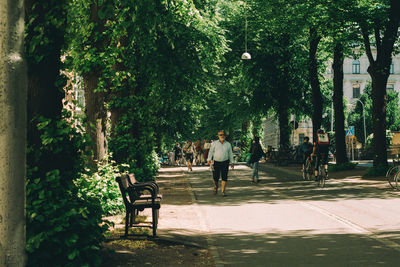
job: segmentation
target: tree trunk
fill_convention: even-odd
[[[400,14],[398,11],[400,8],[400,1],[395,0],[391,0],[390,4],[388,20],[382,29],[378,25],[374,28],[375,38],[375,44],[377,53],[375,61],[372,53],[369,35],[370,33],[366,21],[360,21],[360,26],[365,46],[366,52],[370,65],[368,68],[368,73],[370,74],[372,81],[372,97],[373,105],[372,109],[373,129],[374,138],[373,142],[374,148],[374,166],[383,165],[387,165],[386,129],[386,109],[387,95],[386,88],[392,56],[395,41],[397,40],[399,24],[400,24]],[[382,38],[381,34],[382,30],[384,34]]]
[[[318,74],[317,49],[321,38],[318,34],[315,28],[310,28],[309,56],[308,65],[309,75],[309,79],[312,90],[312,96],[313,112],[312,116],[313,130],[313,137],[315,141],[315,136],[317,131],[321,126],[322,121],[323,101],[320,88],[320,84]]]
[[[83,75],[84,82],[85,100],[85,112],[87,119],[88,124],[87,126],[87,130],[93,143],[92,145],[93,153],[93,160],[102,160],[106,156],[107,152],[107,135],[106,137],[107,112],[104,104],[105,100],[104,93],[102,92],[94,92],[97,88],[98,84],[99,75],[93,72]]]
[[[387,157],[386,134],[386,115],[387,93],[386,88],[387,80],[389,75],[385,73],[378,71],[372,66],[368,68],[372,81],[372,109],[373,131],[374,137],[373,141],[374,153],[373,166],[383,165],[387,165]]]
[[[28,123],[28,143],[40,147],[42,144],[36,124],[32,125],[32,119],[36,116],[42,116],[46,118],[59,119],[63,110],[62,100],[66,94],[61,87],[56,85],[60,78],[61,60],[61,48],[64,44],[64,35],[58,29],[50,28],[47,30],[52,33],[51,44],[52,42],[51,50],[47,50],[46,56],[39,62],[34,59],[28,58],[28,97],[27,101]],[[38,16],[42,20],[46,15],[47,10],[39,6],[34,12],[32,9],[33,5],[39,1],[36,0],[25,0],[25,21],[29,21],[32,15],[31,13],[35,12],[34,16]],[[25,38],[25,43],[28,48],[32,39],[37,33],[34,32],[34,25],[26,29],[27,36]],[[29,55],[32,57],[35,55]]]
[[[344,118],[343,95],[343,76],[344,78],[343,69],[343,60],[344,62],[343,48],[342,44],[339,43],[334,46],[334,53],[333,70],[334,74],[333,79],[333,93],[334,113],[335,117],[334,124],[335,122],[336,155],[336,164],[346,163],[348,160],[346,152],[345,135],[344,123],[345,117]]]
[[[6,0],[0,2],[0,118],[0,232],[0,266],[25,266],[25,200],[26,126],[26,94],[27,90],[25,62],[22,57],[24,40],[24,5],[22,0]]]
[[[100,71],[94,70],[83,75],[85,96],[85,112],[88,124],[87,127],[87,131],[89,134],[92,141],[93,160],[102,160],[106,155],[108,151],[106,126],[107,124],[107,111],[105,107],[105,92],[95,92],[98,86]],[[96,25],[91,37],[93,44],[97,51],[100,51],[105,44],[102,40],[95,40],[96,35],[104,31],[104,20],[100,20],[98,13],[101,8],[97,3],[92,3],[90,7],[91,13],[90,19]]]

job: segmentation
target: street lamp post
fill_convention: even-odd
[[[247,12],[246,2],[244,8],[245,8],[244,12],[245,24],[245,52],[242,54],[241,59],[244,60],[250,60],[251,58],[251,56],[249,52],[248,54],[247,47],[247,25],[248,27],[247,19],[246,10]]]
[[[333,100],[331,103],[331,132],[333,132],[333,128],[334,122],[333,121],[334,115]]]
[[[356,100],[355,98],[353,103],[357,102],[357,101],[361,103],[363,110],[363,116],[364,132],[364,145],[366,145],[366,130],[365,115],[365,111],[364,104],[361,100],[357,99]]]

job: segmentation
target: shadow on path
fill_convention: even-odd
[[[229,266],[376,266],[380,265],[385,266],[396,266],[399,262],[398,260],[399,252],[383,245],[372,239],[364,235],[356,234],[315,234],[311,232],[303,231],[292,231],[294,232],[282,234],[278,233],[258,234],[239,233],[231,234],[220,234],[216,235],[217,245],[220,254],[224,255],[221,264]],[[398,238],[400,238],[400,232],[390,233]]]
[[[296,175],[280,171],[276,168],[269,169],[265,166],[260,172],[260,183],[250,183],[251,169],[244,165],[240,165],[229,171],[227,191],[228,197],[221,199],[220,195],[213,195],[213,184],[211,171],[206,167],[195,167],[194,172],[186,173],[186,176],[196,196],[196,201],[200,204],[225,205],[241,205],[245,203],[253,203],[257,202],[268,203],[272,203],[283,200],[292,199],[301,200],[305,201],[310,200],[330,200],[332,201],[350,199],[366,199],[370,198],[387,199],[398,198],[400,194],[390,189],[386,182],[378,181],[371,181],[354,178],[340,179],[331,179],[327,180],[325,188],[318,188],[315,182],[302,180],[301,173]]]

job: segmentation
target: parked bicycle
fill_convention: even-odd
[[[389,184],[393,189],[400,190],[400,167],[399,165],[391,167],[388,171],[387,170],[386,177],[387,179]]]

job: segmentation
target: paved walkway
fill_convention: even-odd
[[[190,187],[184,172],[184,168],[176,167],[178,168],[165,168],[160,170],[160,173],[157,178],[157,182],[160,186],[160,190],[163,195],[162,205],[160,211],[160,216],[157,235],[161,238],[174,240],[186,244],[190,244],[201,247],[207,248],[208,246],[207,240],[208,234],[208,230],[196,206]],[[151,216],[151,212],[147,211],[149,216]]]
[[[182,169],[164,169],[162,175],[177,175],[178,181],[187,181],[191,189],[194,200],[185,204],[163,205],[160,217],[160,235],[180,236],[191,241],[208,244],[214,254],[216,266],[374,266],[378,265],[397,266],[400,261],[400,204],[399,193],[391,191],[385,183],[376,181],[366,181],[350,177],[342,180],[328,180],[326,189],[317,189],[314,183],[300,180],[298,175],[263,165],[260,173],[261,183],[251,185],[249,177],[252,170],[242,165],[229,172],[228,197],[213,195],[211,173],[207,167],[195,167],[193,172],[183,174]],[[169,194],[163,190],[164,196]]]

